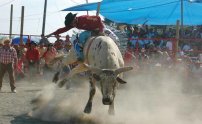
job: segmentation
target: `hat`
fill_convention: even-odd
[[[11,41],[9,38],[5,38],[7,39],[4,39],[3,43],[4,45],[7,41],[10,45]]]
[[[65,26],[67,26],[71,24],[75,18],[77,14],[72,14],[71,12],[67,14],[65,18]]]

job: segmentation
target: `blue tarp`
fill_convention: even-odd
[[[142,24],[144,23],[154,25],[175,25],[177,20],[181,20],[181,0],[103,0],[101,3],[100,10],[100,14],[104,16],[106,18],[118,23],[137,24]],[[184,25],[201,25],[202,23],[202,0],[183,0],[183,21]],[[90,3],[88,4],[84,4],[64,9],[63,11],[86,11],[97,10],[97,3]]]
[[[16,37],[12,39],[12,44],[15,45],[19,45],[20,43],[20,37]],[[32,41],[38,44],[39,43],[39,39],[34,37],[31,37],[31,41]],[[28,36],[23,36],[23,40],[24,44],[26,44],[28,40]]]

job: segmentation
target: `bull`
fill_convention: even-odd
[[[124,67],[124,63],[122,55],[117,45],[116,44],[110,37],[106,36],[93,36],[95,37],[90,37],[87,41],[84,46],[84,61],[79,63],[75,68],[71,70],[69,74],[65,77],[67,78],[60,79],[59,83],[63,82],[74,75],[85,71],[90,71],[90,89],[89,98],[85,107],[84,112],[87,113],[91,113],[92,108],[92,104],[93,98],[96,92],[96,82],[99,82],[100,84],[102,96],[102,101],[104,105],[109,105],[108,113],[112,115],[115,113],[114,110],[114,100],[116,93],[118,83],[124,84],[127,82],[122,79],[122,73],[134,69],[131,67]],[[68,65],[77,61],[76,54],[74,50],[74,48],[72,48],[67,56],[62,57],[64,65]],[[59,80],[58,75],[60,73],[56,73],[55,77],[54,77],[53,81],[55,81]]]

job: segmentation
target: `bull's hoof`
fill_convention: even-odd
[[[88,102],[84,110],[84,113],[89,113],[87,114],[91,113],[92,107],[92,102]]]
[[[64,84],[69,80],[65,79],[63,80],[58,83],[58,87],[61,88],[65,85]]]
[[[115,115],[115,111],[113,109],[109,109],[108,112],[109,115]]]
[[[58,73],[55,73],[54,78],[53,76],[52,82],[56,83],[59,79],[59,76],[60,72],[56,72]]]

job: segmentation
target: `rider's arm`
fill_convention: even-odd
[[[64,28],[60,28],[58,29],[54,32],[48,35],[46,35],[46,37],[50,37],[52,35],[58,35],[67,31],[71,29],[72,28],[74,27],[62,27]]]
[[[68,28],[64,27],[62,28],[60,28],[56,30],[56,31],[51,34],[55,35],[58,35],[65,32],[69,30]]]

